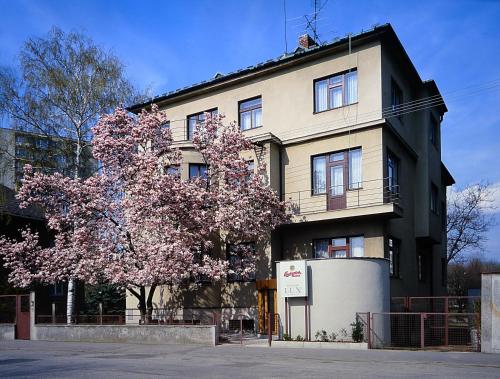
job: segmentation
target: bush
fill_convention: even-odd
[[[318,341],[325,342],[329,342],[329,340],[327,332],[324,330],[320,330],[322,331],[317,331],[315,335],[315,339]]]
[[[284,333],[283,336],[283,340],[286,341],[292,341],[292,340],[291,336],[286,333]]]
[[[297,335],[296,340],[297,341],[304,341],[304,339],[301,335]]]
[[[352,335],[352,340],[355,342],[362,342],[364,338],[362,323],[358,320],[351,324],[352,330],[351,337]]]

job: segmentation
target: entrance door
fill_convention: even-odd
[[[30,302],[29,295],[16,295],[16,329],[15,331],[16,335],[16,339],[21,339],[30,340]]]
[[[277,325],[275,313],[276,313],[276,300],[277,296],[276,279],[270,279],[266,280],[260,280],[256,281],[258,293],[258,332],[261,334],[268,334],[269,316],[270,314],[272,325],[271,327],[273,335],[277,333]]]
[[[347,170],[347,152],[339,152],[337,153],[333,153],[328,156],[327,167],[327,187],[328,191],[327,200],[327,210],[333,210],[346,208],[346,183],[348,179]]]

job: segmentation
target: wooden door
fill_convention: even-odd
[[[16,339],[21,339],[30,340],[30,302],[29,295],[16,295],[16,325],[15,327]]]
[[[348,177],[347,152],[338,152],[327,155],[327,187],[328,191],[327,200],[327,209],[330,210],[342,209],[346,208],[346,192]]]

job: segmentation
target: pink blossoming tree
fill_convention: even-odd
[[[253,149],[252,143],[244,137],[236,124],[222,125],[222,116],[211,117],[207,114],[205,123],[197,126],[192,141],[207,168],[206,175],[186,180],[182,179],[177,170],[182,161],[182,153],[173,146],[170,129],[163,126],[166,119],[164,114],[155,108],[136,117],[119,108],[113,114],[102,117],[93,129],[93,155],[102,165],[101,172],[87,179],[64,177],[60,174],[47,175],[33,172],[29,165],[25,170],[25,179],[18,195],[24,206],[35,204],[44,208],[49,228],[55,233],[54,245],[47,247],[40,246],[37,234],[27,230],[22,230],[22,239],[18,241],[0,238],[0,254],[10,271],[9,281],[18,286],[27,288],[32,282],[51,283],[76,279],[91,283],[107,282],[124,287],[137,297],[143,321],[148,322],[151,316],[153,295],[158,285],[185,287],[201,279],[215,281],[223,279],[231,271],[226,259],[212,257],[208,252],[216,245],[235,244],[239,246],[238,252],[247,264],[238,274],[249,275],[254,269],[254,258],[247,242],[263,242],[269,238],[269,232],[289,219],[285,204],[267,184],[264,165],[258,164],[253,175],[248,170],[248,163],[242,156],[242,152]]]

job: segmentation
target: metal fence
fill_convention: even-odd
[[[345,209],[386,204],[391,203],[400,204],[400,195],[399,186],[395,185],[389,186],[389,178],[382,179],[370,180],[357,183],[353,188],[349,188],[347,184],[342,185],[339,190],[338,186],[330,188],[330,191],[336,194],[341,194],[345,196],[345,204],[337,209]],[[282,198],[290,203],[292,207],[292,212],[296,214],[307,214],[332,210],[328,208],[328,193],[314,194],[310,188],[305,190],[282,193]]]
[[[420,349],[431,348],[440,348],[475,351],[480,350],[479,313],[439,313],[389,312],[387,313],[375,313],[371,314],[369,337],[371,348],[416,348]]]
[[[415,312],[438,313],[476,313],[480,312],[480,296],[445,296],[423,297],[393,297],[391,300],[391,312]]]

